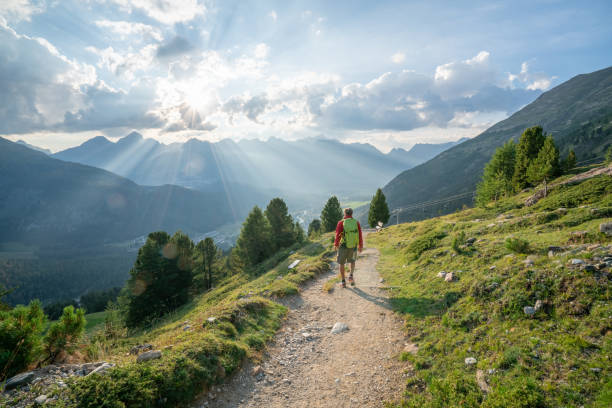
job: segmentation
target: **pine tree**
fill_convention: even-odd
[[[545,137],[541,126],[534,126],[536,127],[527,128],[522,134],[516,148],[516,159],[512,182],[515,191],[520,191],[528,185],[528,180],[527,171],[532,161],[536,159],[544,143]]]
[[[610,145],[607,150],[606,152],[605,159],[605,163],[608,164],[612,163],[612,145]]]
[[[305,239],[305,236],[304,231],[299,221],[296,221],[294,227],[294,238],[295,242],[299,243],[303,243]]]
[[[390,215],[388,206],[386,202],[386,198],[384,194],[379,187],[376,192],[371,201],[370,206],[368,220],[369,225],[373,228],[381,221],[384,225],[388,222]]]
[[[237,241],[237,247],[243,260],[246,264],[251,266],[261,262],[274,252],[272,250],[271,228],[267,219],[259,207],[255,206],[249,214],[242,227],[240,235]]]
[[[569,171],[576,167],[576,157],[575,153],[573,149],[570,149],[570,150],[567,157],[564,161],[562,166],[564,171]]]
[[[204,241],[204,249],[203,253],[205,261],[207,273],[207,279],[208,289],[212,289],[213,277],[212,272],[214,263],[216,259],[217,253],[217,249],[212,238],[207,236]]]
[[[294,225],[292,217],[288,213],[288,208],[284,201],[280,198],[274,198],[269,203],[264,213],[270,225],[271,230],[272,248],[274,252],[281,248],[290,246],[295,242],[294,229]]]
[[[160,316],[178,307],[187,302],[192,281],[193,257],[194,245],[188,236],[178,231],[171,237],[165,232],[161,231],[149,234],[147,241],[140,249],[134,266],[130,272],[130,278],[127,284],[127,297],[124,301],[127,305],[126,323],[128,327],[135,327],[143,325],[148,319]]]
[[[213,267],[217,257],[217,248],[212,238],[208,237],[196,244],[194,252],[195,253],[194,264],[194,277],[196,281],[196,286],[200,289],[211,289],[213,284]]]
[[[537,157],[527,169],[527,177],[529,182],[535,185],[543,181],[546,182],[560,174],[559,156],[559,152],[553,140],[552,136],[547,136],[541,149]]]
[[[308,227],[308,229],[307,233],[309,238],[311,238],[319,235],[321,231],[321,222],[319,219],[315,219],[313,220],[312,220]]]
[[[331,196],[328,200],[321,213],[322,232],[330,232],[335,230],[338,222],[343,218],[343,212],[340,206],[339,199],[335,196]]]
[[[477,191],[476,200],[477,204],[483,206],[492,200],[496,200],[501,197],[513,192],[512,178],[514,174],[516,154],[516,144],[511,140],[496,150],[491,159],[485,166],[481,182],[477,185]]]

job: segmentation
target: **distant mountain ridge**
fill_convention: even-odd
[[[399,222],[419,219],[453,211],[465,204],[471,204],[472,198],[468,193],[474,191],[480,179],[484,165],[491,157],[495,149],[513,137],[516,141],[525,128],[537,125],[543,126],[544,131],[551,134],[561,151],[563,157],[573,148],[579,161],[598,157],[603,158],[605,150],[612,144],[612,66],[592,73],[579,75],[542,94],[536,100],[508,118],[496,124],[478,136],[445,151],[427,162],[401,173],[386,185],[383,189],[391,209],[406,207],[419,203],[432,201],[463,194],[461,199],[431,207],[401,212]],[[362,208],[360,212],[361,217],[366,210]]]
[[[0,199],[0,243],[11,241],[45,246],[64,245],[69,247],[90,246],[130,239],[161,229],[173,232],[178,229],[189,231],[206,232],[228,222],[235,222],[243,217],[234,213],[225,196],[201,192],[171,185],[152,187],[141,186],[127,179],[94,167],[62,161],[0,137],[0,189],[3,193]]]
[[[17,140],[16,143],[20,144],[29,148],[33,150],[37,151],[50,155],[52,154],[52,151],[48,149],[42,148],[28,143],[23,140]]]
[[[89,140],[79,146],[53,154],[55,158],[99,167],[123,176],[143,185],[175,184],[206,191],[227,193],[233,202],[253,202],[252,197],[280,195],[320,200],[330,194],[365,197],[400,172],[434,156],[457,142],[434,145],[416,145],[410,151],[395,149],[386,155],[371,145],[358,143],[346,144],[330,139],[314,138],[291,141],[272,138],[266,141],[256,140],[242,140],[236,143],[228,138],[215,143],[193,139],[184,142],[165,145],[151,139],[145,139],[135,131],[115,143],[101,136]],[[348,177],[358,177],[357,181],[351,183]]]

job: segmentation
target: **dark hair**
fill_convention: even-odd
[[[344,214],[347,215],[351,216],[353,213],[353,212],[352,208],[349,207],[344,209]]]

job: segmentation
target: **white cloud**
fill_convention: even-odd
[[[187,22],[192,20],[198,16],[204,16],[206,12],[206,7],[197,0],[110,0],[117,4],[123,9],[131,13],[135,9],[142,11],[152,18],[164,24],[171,25],[180,22]]]
[[[539,90],[544,91],[550,88],[554,79],[556,79],[556,76],[549,76],[542,72],[530,72],[528,61],[521,64],[521,71],[517,74],[508,73],[508,84],[510,87],[514,87],[516,82],[526,86],[526,89],[533,90]]]
[[[400,64],[404,62],[406,58],[406,57],[405,53],[401,52],[397,52],[391,56],[391,60],[393,63]]]
[[[486,51],[481,51],[475,57],[463,61],[453,62],[437,66],[434,77],[435,83],[439,93],[443,98],[464,97],[468,97],[473,95],[478,89],[487,84],[497,84],[498,80],[498,74],[489,62],[490,53]]]
[[[261,44],[257,44],[254,50],[254,56],[258,59],[264,59],[268,56],[270,49],[270,47],[264,43],[259,43]]]
[[[31,16],[34,14],[40,13],[44,11],[45,7],[44,3],[41,1],[19,0],[2,0],[0,3],[0,17],[4,17],[6,20],[13,21],[20,21],[24,20],[29,21]]]
[[[268,13],[268,15],[269,17],[276,22],[278,18],[278,16],[275,10],[273,10]]]
[[[94,23],[99,27],[106,28],[115,33],[120,35],[120,39],[124,40],[130,36],[137,35],[147,38],[150,38],[161,42],[163,38],[160,30],[152,26],[146,24],[123,21],[99,20]]]
[[[153,63],[157,48],[154,44],[149,44],[136,53],[128,52],[119,53],[110,46],[104,49],[98,49],[94,47],[88,47],[85,49],[99,56],[98,67],[107,69],[116,75],[121,76],[129,80],[134,80],[136,71],[144,71],[150,68]]]

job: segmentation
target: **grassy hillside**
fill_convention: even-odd
[[[612,239],[599,232],[599,223],[612,221],[612,176],[600,176],[579,184],[556,189],[534,206],[525,209],[522,204],[529,193],[524,193],[483,209],[476,208],[433,219],[391,227],[369,237],[368,243],[381,250],[380,270],[390,288],[394,306],[405,318],[407,333],[418,348],[418,352],[404,353],[402,357],[412,362],[404,407],[609,407],[612,403],[612,314],[611,291]],[[447,272],[454,275],[450,282],[445,280]]]
[[[400,215],[400,222],[423,219],[433,215],[450,213],[464,204],[472,204],[472,196],[468,193],[475,190],[485,164],[489,160],[496,149],[512,138],[517,139],[526,128],[541,125],[547,133],[551,134],[561,151],[562,157],[566,156],[570,148],[574,149],[579,161],[603,157],[603,153],[612,142],[612,128],[610,124],[612,109],[612,67],[591,73],[579,75],[544,93],[535,101],[506,119],[496,124],[481,134],[442,153],[425,163],[400,174],[384,187],[383,191],[391,208],[407,207],[414,204],[465,194],[453,201],[426,208],[403,211]],[[359,214],[365,213],[361,209]]]
[[[329,269],[329,238],[317,242],[311,242],[301,247],[281,251],[254,270],[241,272],[228,278],[212,290],[196,297],[192,302],[169,315],[146,330],[126,335],[123,328],[118,334],[99,326],[100,318],[105,317],[112,323],[112,311],[96,315],[92,327],[88,327],[88,343],[79,350],[84,359],[94,361],[104,360],[117,365],[108,374],[67,379],[68,388],[53,386],[54,390],[45,390],[49,397],[58,397],[44,406],[67,407],[170,407],[183,406],[213,385],[220,383],[237,369],[245,358],[258,358],[265,344],[279,328],[286,309],[276,300],[297,292],[299,284]],[[136,356],[129,353],[133,346],[151,344],[155,350],[163,351],[160,359],[144,363],[136,363]],[[11,398],[0,394],[0,406],[15,406],[17,398],[28,399],[22,394]],[[29,394],[32,399],[42,391],[34,385]],[[289,270],[287,266],[297,259],[302,261],[294,268]]]

